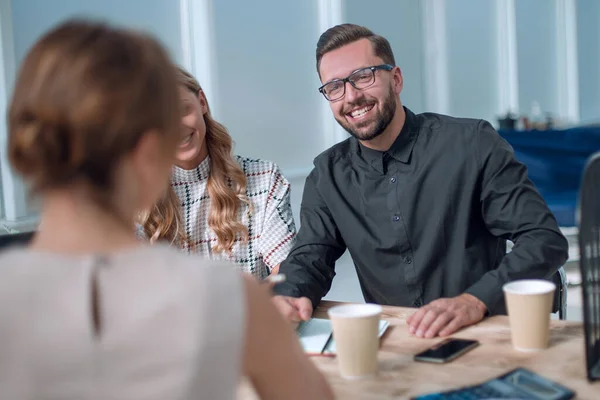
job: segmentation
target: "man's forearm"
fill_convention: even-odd
[[[324,297],[329,290],[334,276],[334,261],[330,263],[326,262],[328,257],[320,257],[318,252],[310,248],[314,246],[305,246],[308,248],[302,249],[295,249],[285,261],[281,264],[279,272],[286,275],[286,281],[275,288],[275,294],[293,297],[306,297],[310,299],[314,307],[317,307],[322,297]]]
[[[561,233],[550,229],[532,231],[521,235],[510,253],[506,254],[498,268],[488,272],[478,281],[465,291],[483,302],[492,314],[498,313],[498,309],[502,309],[503,297],[502,286],[508,282],[520,279],[546,279],[551,277],[566,261],[568,257],[568,243]]]

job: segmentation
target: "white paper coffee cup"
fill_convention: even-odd
[[[363,379],[375,376],[378,370],[378,363],[377,356],[379,348],[379,322],[381,317],[382,307],[375,304],[348,304],[331,308],[328,313],[333,326],[333,336],[336,344],[337,356],[341,376],[346,379]]]
[[[510,323],[512,344],[516,350],[528,352],[542,350],[548,347],[550,316],[554,294],[556,287],[554,283],[544,280],[518,280],[504,285],[503,289]]]

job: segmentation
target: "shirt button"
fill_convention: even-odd
[[[412,258],[410,256],[406,256],[404,259],[404,262],[408,264],[411,264],[412,262]]]
[[[391,183],[396,183],[396,177],[393,177],[390,179]]]
[[[398,220],[399,222],[400,218],[398,215],[394,215],[393,218],[393,220],[397,222]]]
[[[415,300],[413,304],[414,304],[415,307],[420,307],[422,304],[420,300],[418,299],[416,300]]]

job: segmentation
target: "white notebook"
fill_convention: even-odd
[[[309,354],[335,354],[336,352],[335,341],[332,336],[332,325],[330,320],[317,318],[314,318],[300,323],[297,328],[297,333],[301,344],[305,352]],[[379,338],[383,335],[389,325],[389,321],[381,320],[379,322]]]

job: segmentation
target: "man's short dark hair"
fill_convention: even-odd
[[[383,62],[395,66],[394,56],[389,42],[384,37],[377,35],[365,27],[353,24],[341,24],[330,28],[321,35],[318,41],[316,51],[316,63],[317,71],[320,76],[320,63],[323,56],[329,52],[340,48],[346,45],[362,39],[368,39],[371,43],[373,47],[375,55],[381,58]]]

